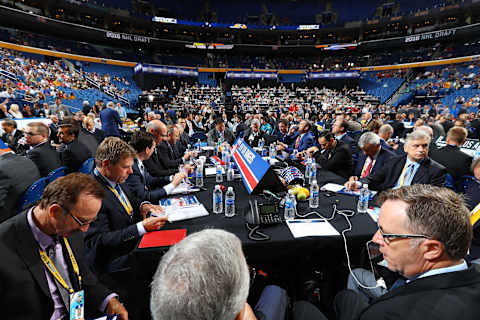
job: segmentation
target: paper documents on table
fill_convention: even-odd
[[[182,182],[169,194],[173,195],[180,194],[184,194],[196,192],[200,191],[200,189],[196,187],[191,185],[184,182]]]
[[[356,196],[360,196],[360,190],[347,190],[343,185],[331,183],[328,183],[321,187],[322,192],[323,191],[330,191],[332,192],[344,194]],[[370,195],[369,199],[372,200],[373,198],[377,193],[376,191],[369,190]]]
[[[216,167],[209,167],[205,168],[205,176],[215,176],[216,174]],[[225,174],[225,171],[223,167],[222,168],[222,174]]]
[[[378,220],[380,212],[380,208],[378,207],[369,207],[367,210],[367,212],[374,222],[378,222]]]
[[[287,224],[294,238],[298,238],[312,236],[335,236],[340,234],[338,232],[330,223],[323,219],[300,219],[298,220],[286,220]]]
[[[209,213],[205,208],[198,200],[195,196],[189,195],[190,196],[174,197],[175,198],[161,199],[160,202],[160,206],[162,207],[163,211],[168,217],[168,221],[171,222],[180,221],[203,216],[207,216]]]

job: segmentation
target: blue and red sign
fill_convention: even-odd
[[[238,138],[235,142],[232,148],[232,155],[235,163],[241,174],[244,183],[247,190],[250,195],[268,170],[270,168],[270,164],[267,162],[246,143],[242,138]]]

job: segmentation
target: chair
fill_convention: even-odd
[[[194,132],[190,138],[190,140],[192,143],[196,143],[199,138],[202,141],[206,141],[207,139],[207,135],[203,132]]]
[[[455,184],[452,176],[448,173],[446,175],[445,187],[450,189],[456,192],[457,192]]]
[[[48,181],[49,184],[58,178],[65,176],[66,174],[67,167],[65,166],[61,167],[60,167],[50,172],[47,177]]]
[[[25,209],[40,199],[48,183],[48,177],[43,177],[35,182],[29,187],[20,201],[18,208],[19,208],[17,212],[18,213]]]
[[[469,175],[465,175],[461,177],[460,178],[461,184],[463,189],[462,192],[464,192],[469,188],[472,183],[476,178],[473,176]]]
[[[79,173],[92,174],[95,166],[95,158],[92,157],[92,158],[87,159],[82,165],[78,171]]]

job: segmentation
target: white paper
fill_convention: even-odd
[[[183,194],[196,192],[200,191],[200,189],[185,183],[183,182],[177,186],[170,194],[170,195]]]
[[[331,183],[324,184],[321,188],[322,191],[326,191],[337,192],[341,191],[344,187],[343,185]]]
[[[216,174],[216,167],[209,167],[205,168],[205,176],[215,176]],[[225,171],[222,165],[222,174],[225,174]]]
[[[205,216],[209,215],[209,213],[202,204],[197,206],[184,208],[173,210],[167,210],[168,221],[171,222],[179,221],[199,217]]]
[[[210,151],[214,150],[214,147],[212,146],[204,146],[200,148],[205,151]]]
[[[380,208],[376,207],[372,207],[367,209],[367,212],[374,222],[378,222],[378,220],[380,212]]]
[[[338,231],[328,222],[322,219],[303,219],[301,220],[286,220],[287,224],[294,238],[298,238],[312,236],[334,236],[339,235]]]

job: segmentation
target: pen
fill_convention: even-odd
[[[325,222],[325,220],[317,219],[313,219],[311,220],[286,220],[290,223],[314,223]]]

